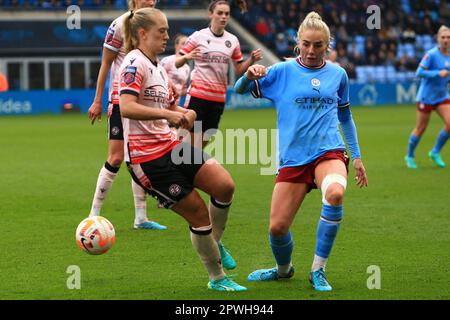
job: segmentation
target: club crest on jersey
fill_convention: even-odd
[[[319,87],[321,83],[319,79],[315,78],[314,77],[311,81],[312,86],[315,87]]]
[[[225,43],[225,44],[227,48],[231,48],[232,45],[230,41],[228,39]]]
[[[113,29],[109,28],[107,32],[106,41],[106,43],[110,44],[113,41],[114,31]]]

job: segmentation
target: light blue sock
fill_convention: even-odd
[[[294,244],[290,230],[287,235],[280,237],[275,237],[269,232],[269,239],[271,248],[276,261],[277,265],[281,266],[282,265],[286,265],[290,263]]]
[[[416,136],[412,133],[411,133],[408,144],[408,157],[413,158],[414,158],[414,156],[415,150],[421,138]]]
[[[324,258],[328,258],[331,252],[333,245],[335,239],[342,219],[343,213],[343,206],[332,206],[324,204],[322,210],[321,217],[318,224],[317,233],[317,240],[315,254],[320,257]]]
[[[433,149],[432,148],[432,153],[439,153],[449,138],[450,136],[449,132],[448,134],[444,129],[442,129],[439,134],[437,138],[436,143]]]

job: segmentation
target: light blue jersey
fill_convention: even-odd
[[[279,137],[279,168],[297,166],[308,164],[327,152],[333,150],[346,150],[345,144],[339,130],[338,108],[347,108],[349,104],[349,92],[348,77],[344,69],[334,64],[326,63],[317,68],[309,68],[303,65],[299,59],[287,61],[276,64],[268,69],[266,76],[254,82],[252,94],[256,97],[263,97],[272,100],[277,110]]]
[[[450,55],[445,56],[439,49],[440,48],[436,47],[427,52],[420,62],[416,75],[422,78],[420,84],[416,99],[417,102],[432,105],[437,104],[449,98],[448,89],[448,83],[450,80],[450,76],[443,78],[439,76],[439,71],[445,69],[450,71]]]

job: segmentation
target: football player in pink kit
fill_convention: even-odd
[[[98,177],[96,188],[91,209],[89,216],[96,216],[100,215],[100,211],[107,194],[110,189],[124,159],[123,136],[123,129],[119,106],[118,84],[118,71],[123,60],[126,54],[123,44],[123,32],[122,30],[123,18],[130,13],[127,12],[113,21],[108,30],[103,47],[102,62],[97,81],[96,95],[92,104],[88,111],[89,117],[93,125],[96,119],[101,120],[102,108],[102,99],[109,71],[111,70],[109,90],[108,123],[109,139],[108,158],[101,170]],[[132,180],[132,188],[135,206],[135,214],[134,229],[150,229],[163,230],[168,228],[153,221],[149,221],[147,217],[146,192]],[[134,10],[147,7],[153,8],[157,1],[153,0],[129,0],[129,9]]]
[[[196,118],[195,111],[177,107],[169,89],[169,79],[167,73],[158,60],[157,55],[164,52],[169,38],[167,18],[160,10],[145,8],[130,13],[124,20],[125,47],[128,52],[120,69],[120,103],[124,127],[124,152],[128,168],[134,180],[166,207],[181,215],[189,224],[192,244],[209,274],[208,289],[220,291],[243,291],[247,289],[239,285],[223,272],[219,247],[213,236],[215,232],[224,233],[226,219],[211,221],[207,207],[196,189],[200,189],[210,195],[213,202],[225,204],[231,202],[234,191],[234,183],[230,175],[218,162],[211,158],[200,149],[194,148],[190,143],[182,143],[168,125],[190,130]],[[230,206],[213,207],[216,215],[226,217]],[[201,161],[193,161],[199,154]],[[188,158],[183,157],[189,153]]]
[[[208,14],[211,22],[209,27],[193,33],[188,39],[185,45],[180,51],[181,56],[177,58],[175,63],[178,68],[182,67],[188,60],[195,60],[195,65],[191,75],[191,82],[186,99],[185,106],[196,111],[197,115],[197,120],[202,122],[202,134],[195,133],[191,136],[194,145],[205,147],[209,141],[210,136],[204,134],[212,132],[218,128],[221,116],[224,110],[228,80],[228,68],[230,59],[233,63],[235,72],[239,77],[252,64],[262,59],[261,49],[252,51],[250,58],[244,61],[238,38],[225,30],[230,17],[230,2],[223,0],[216,0],[209,3]],[[237,1],[242,11],[246,8],[246,1]]]
[[[177,34],[174,38],[175,55],[168,56],[161,60],[161,65],[163,66],[172,82],[172,84],[176,89],[180,95],[176,102],[176,105],[182,105],[184,101],[183,97],[187,94],[187,85],[189,77],[191,71],[190,66],[186,64],[180,68],[176,68],[175,63],[176,58],[180,56],[180,49],[184,46],[187,39],[185,35],[181,34]]]
[[[216,0],[209,3],[208,14],[211,22],[209,27],[195,32],[189,37],[185,45],[180,51],[180,55],[175,62],[176,67],[180,68],[189,60],[194,60],[195,64],[194,69],[191,74],[191,81],[184,106],[195,111],[197,115],[197,120],[202,124],[202,132],[194,132],[194,128],[191,129],[191,143],[198,148],[204,148],[208,143],[211,136],[219,126],[220,119],[224,111],[228,81],[228,71],[230,59],[233,63],[235,72],[239,76],[252,64],[262,59],[262,54],[260,49],[252,51],[250,58],[244,61],[238,38],[225,30],[230,17],[230,2],[223,0]],[[236,268],[236,262],[215,232],[215,238],[218,243],[224,267],[229,270]],[[222,204],[211,201],[209,205],[210,210],[216,206],[230,206],[231,202]],[[237,1],[241,11],[246,11],[246,1]],[[211,220],[220,219],[226,219],[226,217],[215,217],[211,215]]]

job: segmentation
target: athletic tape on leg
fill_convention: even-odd
[[[328,174],[324,179],[321,186],[322,198],[322,200],[323,204],[330,205],[330,203],[326,200],[325,196],[328,189],[331,184],[336,183],[337,183],[343,186],[344,190],[346,190],[347,183],[347,179],[343,176],[339,174]]]

